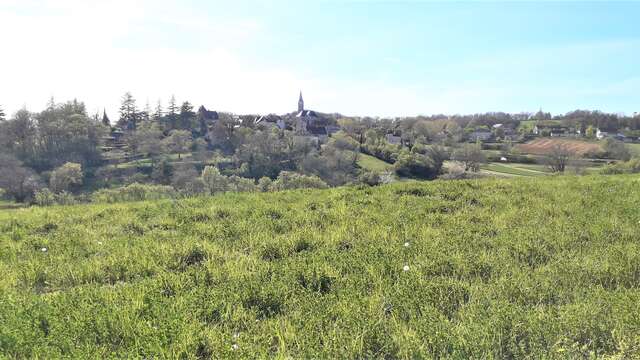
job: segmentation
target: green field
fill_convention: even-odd
[[[374,188],[343,188],[256,194],[229,194],[212,197],[105,205],[98,205],[0,210],[0,358],[348,358],[502,358],[640,358],[640,179],[636,176],[582,177],[552,177],[397,183]]]
[[[357,162],[358,166],[364,169],[372,171],[382,172],[391,170],[393,168],[393,164],[390,164],[375,157],[364,153],[359,153]]]
[[[491,172],[489,173],[503,174],[506,176],[523,176],[528,177],[543,176],[548,175],[544,172],[520,166],[521,164],[495,163],[489,163],[481,166],[481,169],[484,170]]]

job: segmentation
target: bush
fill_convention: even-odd
[[[71,186],[76,185],[82,184],[83,174],[81,165],[77,163],[72,163],[68,162],[63,165],[59,167],[52,171],[49,181],[50,186],[54,193],[58,193],[69,190]]]
[[[50,206],[55,204],[56,202],[56,198],[54,193],[52,192],[47,188],[43,188],[43,189],[36,191],[34,197],[34,203],[40,206]]]
[[[282,171],[272,185],[272,190],[286,190],[306,188],[314,188],[323,189],[328,188],[328,185],[318,177],[314,176],[309,176],[287,171]]]
[[[621,162],[605,166],[604,168],[600,170],[600,173],[606,175],[618,174],[633,173],[640,173],[640,158],[634,158],[625,162]]]
[[[432,179],[436,178],[440,170],[440,169],[430,156],[417,153],[413,153],[403,152],[398,158],[394,166],[395,171],[398,175],[406,177],[413,177],[425,179]]]
[[[176,197],[176,192],[171,186],[157,185],[150,185],[136,183],[113,189],[103,189],[94,193],[91,198],[93,202],[101,202],[112,203],[124,201],[135,201],[150,200]]]
[[[366,171],[368,172],[363,172],[359,177],[359,182],[370,186],[376,186],[382,183],[382,179],[379,173],[372,171]]]

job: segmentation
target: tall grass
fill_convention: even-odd
[[[266,358],[574,358],[603,357],[632,358],[640,356],[640,211],[640,179],[633,176],[583,177],[564,176],[555,178],[448,181],[402,183],[373,188],[343,188],[256,194],[228,194],[206,198],[0,210],[0,357],[17,358]]]

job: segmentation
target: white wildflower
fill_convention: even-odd
[[[409,271],[409,266],[408,265],[404,265],[403,270],[403,271],[407,272],[405,271]]]
[[[404,247],[409,247],[410,246],[409,242],[405,242],[404,245]]]
[[[234,351],[238,349],[238,345],[237,344],[233,344],[232,346],[232,350],[234,350]]]
[[[47,252],[47,248],[46,247],[42,247],[44,248],[41,248],[42,253],[43,252]]]

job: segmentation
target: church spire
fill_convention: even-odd
[[[300,93],[298,103],[298,112],[300,112],[304,111],[304,102],[301,90]]]
[[[103,114],[102,123],[106,126],[110,126],[110,121],[106,113],[106,109],[103,109]]]

